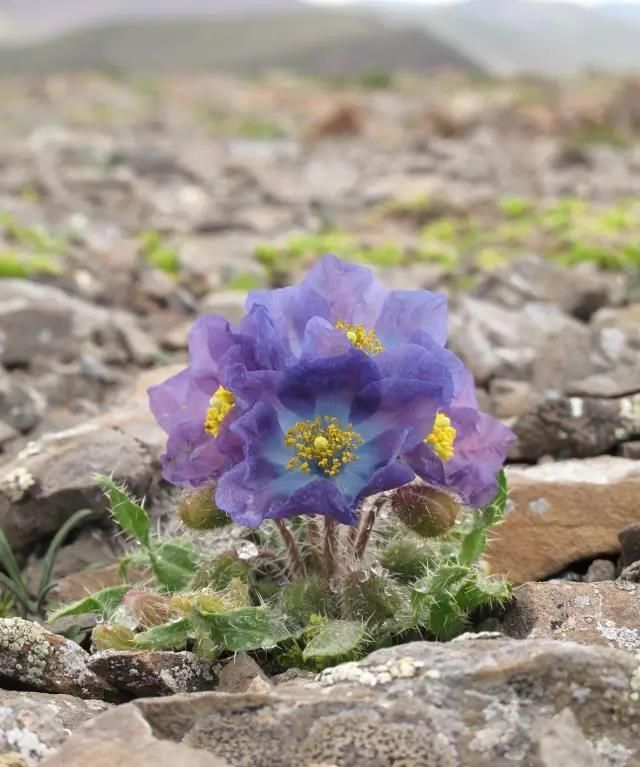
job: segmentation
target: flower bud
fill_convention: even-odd
[[[145,629],[165,623],[170,620],[174,612],[169,598],[158,594],[133,589],[128,591],[123,600],[125,606],[136,619],[139,625]]]
[[[227,514],[216,506],[214,498],[216,488],[210,485],[198,489],[186,495],[181,502],[178,508],[178,516],[185,526],[191,530],[204,531],[217,529],[230,524],[231,520]]]
[[[120,650],[129,650],[135,647],[135,635],[133,631],[127,627],[116,624],[101,623],[95,626],[92,632],[92,645],[97,650],[105,650],[109,649]]]
[[[457,500],[447,492],[425,485],[411,484],[399,488],[392,497],[392,508],[395,513],[408,528],[419,535],[426,538],[436,537],[446,534],[454,525],[461,508]]]

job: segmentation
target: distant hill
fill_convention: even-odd
[[[612,72],[640,72],[640,45],[637,28],[618,16],[613,8],[608,12],[564,2],[534,2],[530,0],[466,0],[452,5],[433,7],[411,5],[402,2],[374,0],[374,7],[386,16],[406,23],[410,19],[491,71],[499,74],[534,73],[552,76],[574,74],[589,68]]]
[[[222,70],[251,74],[266,67],[290,68],[311,74],[349,77],[373,71],[402,70],[426,73],[441,69],[454,69],[477,72],[479,68],[472,60],[423,30],[390,29],[367,13],[304,9],[293,12],[239,17],[227,15],[209,18],[121,22],[74,31],[53,39],[24,47],[0,49],[0,73],[34,73],[102,68],[162,73],[179,71]]]
[[[0,18],[4,23],[4,29],[12,38],[25,40],[41,38],[94,24],[136,19],[142,20],[175,17],[230,15],[284,13],[302,10],[306,7],[302,0],[0,0]],[[0,25],[0,37],[3,30]]]

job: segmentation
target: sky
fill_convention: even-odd
[[[410,2],[419,5],[441,5],[448,4],[457,0],[403,0],[403,2]],[[312,2],[323,5],[339,5],[348,2],[362,2],[365,0],[312,0]],[[570,0],[580,5],[593,6],[607,2],[606,0]],[[640,0],[615,0],[630,5],[640,5]],[[554,0],[535,0],[538,2],[548,2]]]

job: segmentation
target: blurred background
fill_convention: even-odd
[[[554,2],[515,0],[309,2],[290,0],[0,0],[0,458],[10,465],[31,440],[117,413],[143,370],[185,361],[188,328],[198,312],[219,312],[237,321],[248,289],[297,281],[317,256],[327,251],[372,266],[389,287],[443,289],[451,298],[451,345],[476,375],[481,404],[520,432],[512,458],[524,461],[615,453],[638,457],[638,422],[585,421],[584,433],[569,432],[539,409],[551,397],[617,398],[639,390],[640,310],[640,2]],[[93,469],[109,474],[124,447],[92,452],[84,445],[76,460],[94,455]],[[158,470],[151,463],[137,484],[145,489]],[[156,433],[148,455],[157,456],[164,438]],[[138,412],[148,418],[141,383]],[[136,435],[152,439],[148,419]]]

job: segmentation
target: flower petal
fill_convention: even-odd
[[[424,290],[395,290],[388,293],[385,298],[375,326],[376,334],[385,348],[408,342],[415,330],[421,330],[432,338],[439,346],[444,346],[447,338],[447,299],[445,295]]]

